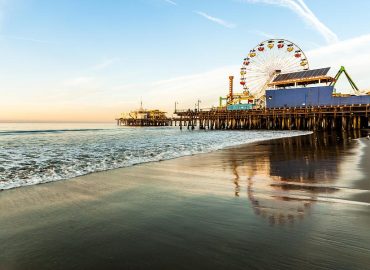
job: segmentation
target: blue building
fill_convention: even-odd
[[[306,87],[283,89],[275,89],[266,91],[266,108],[298,107],[327,106],[350,105],[359,105],[370,104],[370,95],[346,96],[338,96],[334,95],[334,86],[319,86],[315,87]]]

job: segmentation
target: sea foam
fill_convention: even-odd
[[[171,159],[183,156],[209,152],[228,147],[265,140],[309,134],[309,132],[293,131],[192,131],[185,130],[181,131],[176,127],[162,128],[136,128],[108,127],[102,128],[74,128],[52,129],[18,130],[0,130],[0,190],[67,179],[95,172],[130,166],[142,163]]]

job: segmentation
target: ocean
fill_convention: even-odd
[[[294,131],[210,131],[198,130],[192,131],[186,130],[180,131],[178,127],[145,127],[141,128],[121,127],[111,124],[55,123],[1,123],[0,128],[0,190],[2,190],[54,181],[67,179],[95,172],[130,166],[143,163],[166,160],[184,156],[210,152],[227,147],[265,140],[303,135],[310,132]]]

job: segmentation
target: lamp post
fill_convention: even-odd
[[[176,100],[175,102],[175,114],[177,111],[177,105],[179,104]]]
[[[201,100],[198,99],[197,103],[198,111],[200,110],[200,106]]]

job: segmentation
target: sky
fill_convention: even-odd
[[[218,96],[225,96],[228,90],[228,75],[238,75],[243,59],[249,51],[262,41],[271,38],[284,38],[297,43],[307,55],[311,68],[331,67],[334,72],[343,64],[361,89],[370,89],[370,21],[368,17],[370,1],[364,0],[351,1],[337,0],[111,0],[0,0],[0,122],[31,122],[35,121],[54,122],[111,122],[123,112],[138,108],[142,99],[145,108],[158,108],[173,113],[174,103],[178,101],[178,108],[193,108],[197,100],[201,100],[201,107],[207,108],[218,104]]]

